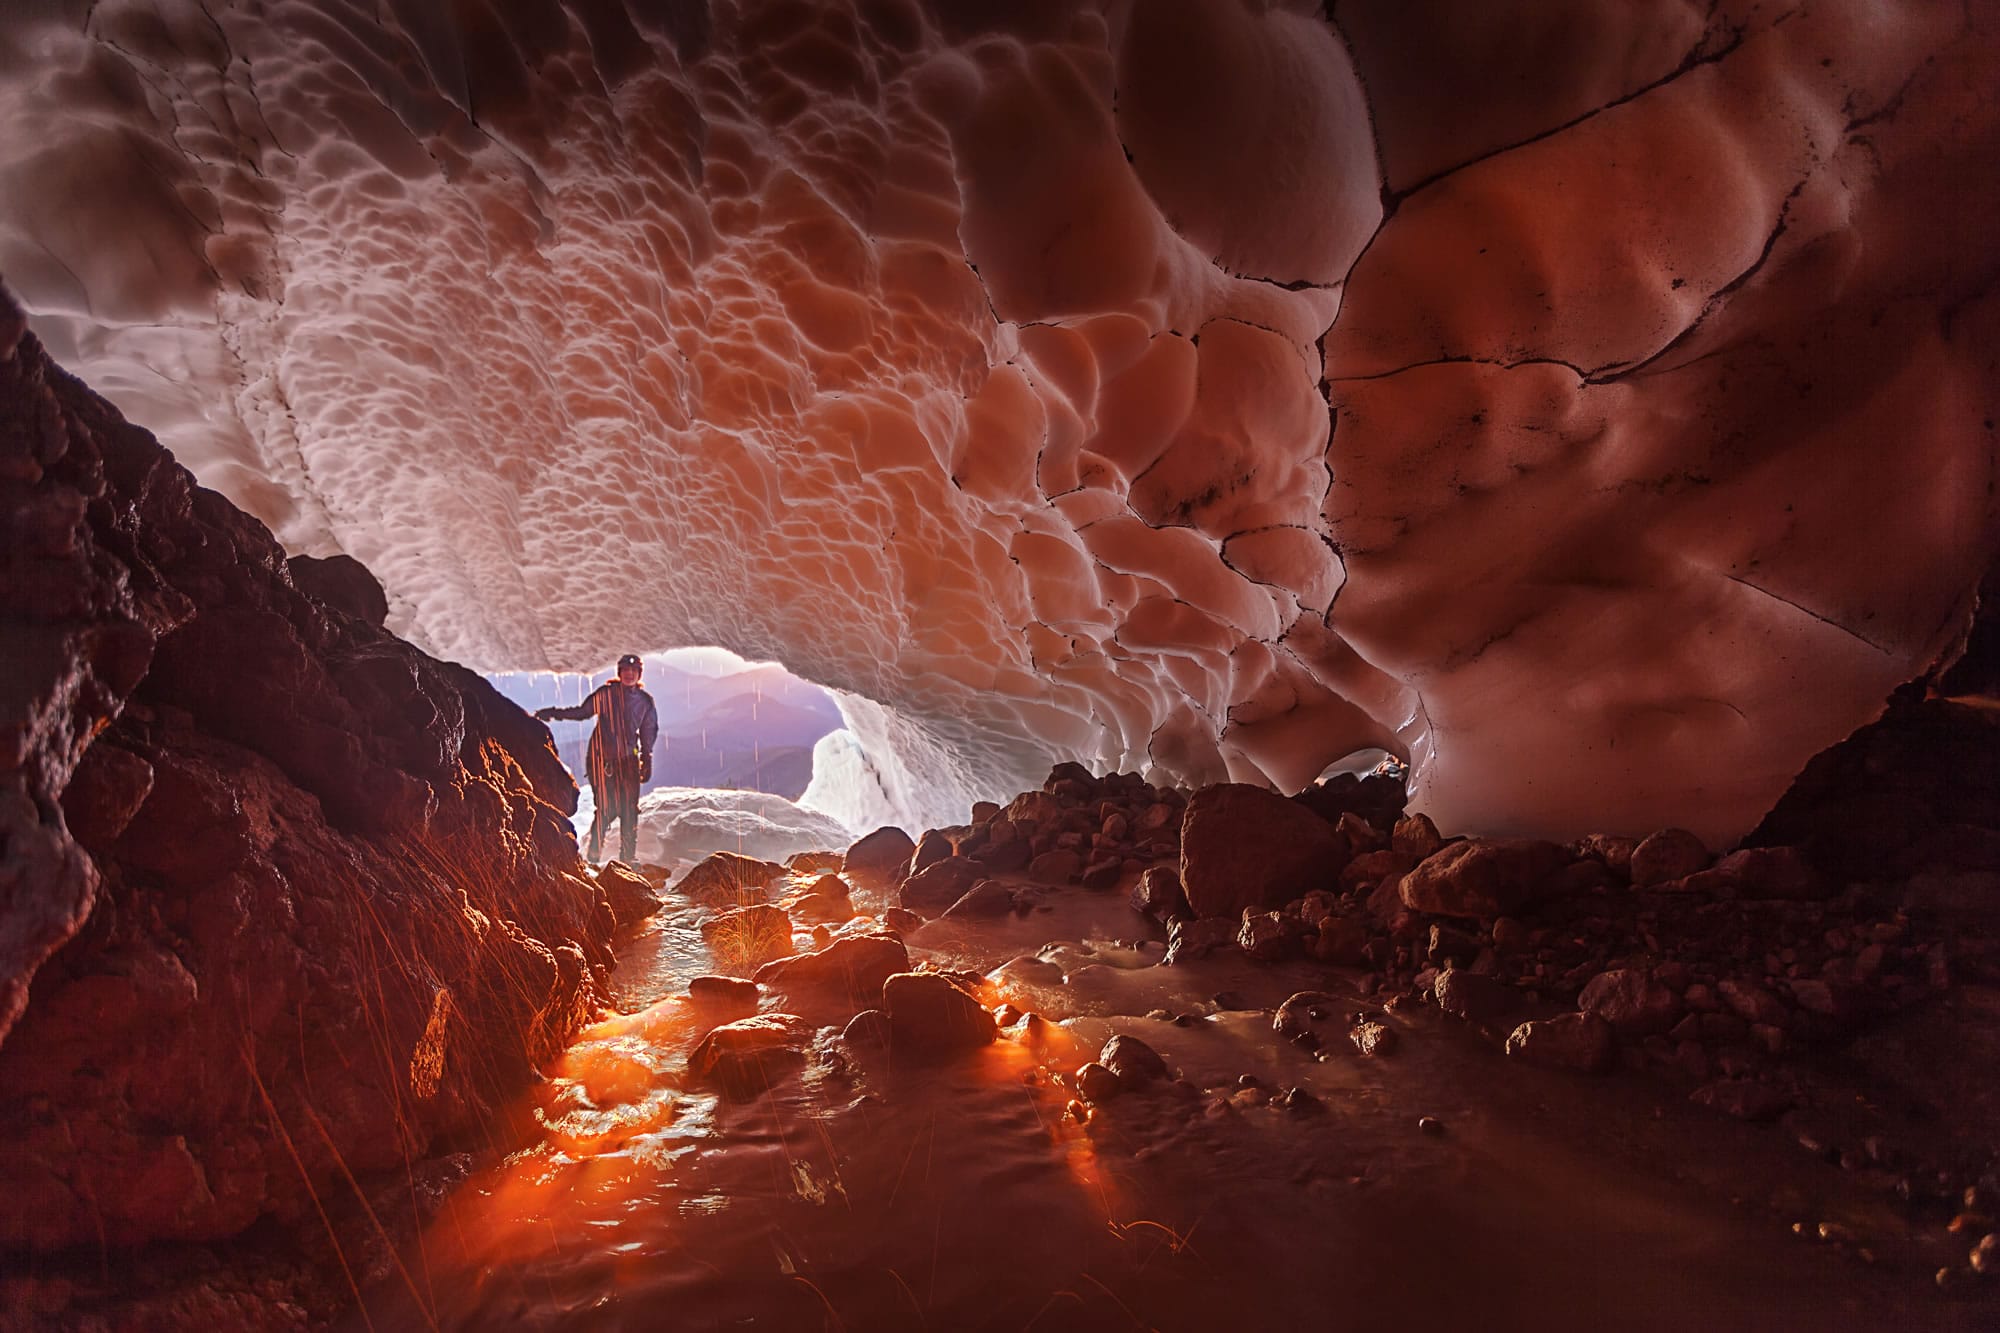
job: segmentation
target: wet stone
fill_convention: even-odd
[[[754,982],[731,977],[715,976],[698,976],[689,981],[689,996],[695,1003],[706,1006],[734,1008],[754,1008],[759,997],[759,988]]]
[[[1119,1033],[1110,1038],[1099,1052],[1098,1062],[1129,1084],[1137,1085],[1157,1079],[1165,1079],[1170,1075],[1165,1061],[1155,1050],[1137,1037]]]
[[[1091,1062],[1080,1067],[1073,1076],[1073,1084],[1084,1101],[1092,1105],[1098,1105],[1108,1101],[1122,1090],[1121,1078],[1112,1070],[1101,1063]]]
[[[879,879],[892,878],[906,867],[916,850],[916,843],[900,828],[887,826],[875,830],[854,843],[843,858],[842,867],[848,873]]]
[[[1522,997],[1511,985],[1492,977],[1479,975],[1456,968],[1446,968],[1436,976],[1431,990],[1439,1010],[1472,1023],[1485,1024],[1504,1019],[1519,1011]]]
[[[897,1049],[941,1053],[981,1046],[994,1040],[997,1029],[993,1019],[976,998],[940,974],[903,972],[889,977],[882,986],[883,1004],[888,1011]]]
[[[1349,1037],[1356,1050],[1363,1056],[1378,1057],[1393,1053],[1399,1045],[1399,1038],[1395,1031],[1378,1021],[1370,1020],[1357,1024],[1350,1032]]]
[[[1237,935],[1238,946],[1251,957],[1264,962],[1279,961],[1296,953],[1297,941],[1293,925],[1280,912],[1246,912]]]
[[[1167,951],[1162,963],[1169,966],[1200,959],[1220,948],[1234,946],[1237,936],[1237,924],[1223,917],[1199,920],[1176,920],[1170,923]]]
[[[1145,870],[1132,890],[1130,901],[1134,909],[1144,915],[1159,920],[1186,914],[1186,904],[1182,893],[1178,872],[1171,867],[1159,866]]]
[[[1506,1044],[1507,1054],[1541,1067],[1601,1074],[1609,1069],[1615,1057],[1615,1033],[1607,1022],[1593,1014],[1579,1012],[1520,1024],[1509,1037]]]

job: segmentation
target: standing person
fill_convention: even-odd
[[[651,778],[652,751],[658,735],[657,709],[649,693],[639,686],[643,666],[638,655],[626,654],[618,660],[616,678],[595,689],[584,701],[573,707],[546,707],[534,712],[537,720],[597,721],[585,754],[588,780],[592,788],[595,810],[589,838],[588,858],[594,865],[600,861],[604,836],[611,821],[620,823],[621,860],[631,865],[636,859],[638,798],[641,786]]]

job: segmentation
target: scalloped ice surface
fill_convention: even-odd
[[[1749,828],[1798,768],[1951,646],[1993,548],[1997,41],[1990,7],[1937,3],[1488,4],[1467,0],[1341,6],[1223,0],[780,3],[278,0],[254,7],[106,0],[8,7],[0,47],[0,147],[0,267],[54,353],[298,551],[353,553],[383,579],[397,628],[432,650],[489,669],[592,669],[625,649],[713,642],[885,705],[885,726],[958,765],[960,781],[920,784],[913,811],[940,824],[1068,756],[1194,783],[1229,777],[1297,788],[1355,748],[1381,746],[1416,760],[1416,802],[1449,828],[1564,834],[1685,824],[1720,843]]]

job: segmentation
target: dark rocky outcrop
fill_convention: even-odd
[[[433,660],[383,630],[379,590],[347,561],[291,562],[267,530],[194,481],[153,438],[50,363],[9,300],[0,298],[0,992],[0,1247],[41,1251],[229,1238],[263,1219],[308,1232],[321,1227],[315,1201],[337,1204],[476,1126],[592,1013],[614,911],[583,871],[566,817],[577,797],[542,728],[466,669]]]

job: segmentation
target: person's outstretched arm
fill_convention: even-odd
[[[555,720],[591,720],[595,715],[595,702],[598,691],[594,691],[577,705],[568,707],[553,706],[537,709],[532,715],[537,719],[545,722]]]

